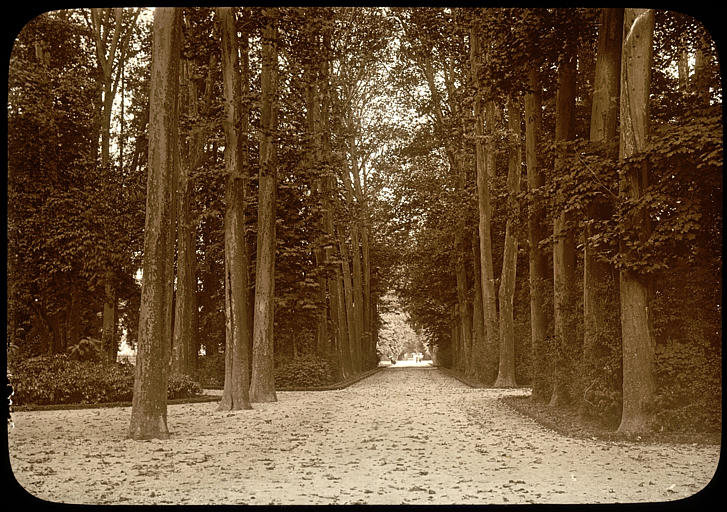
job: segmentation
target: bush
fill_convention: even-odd
[[[132,401],[135,369],[132,365],[123,363],[102,363],[72,360],[66,355],[54,355],[37,357],[16,363],[9,368],[10,380],[14,392],[12,399],[14,405],[91,404]],[[185,376],[169,376],[168,398],[184,398],[198,395],[201,391],[199,385]]]
[[[335,372],[334,368],[329,361],[320,358],[314,355],[305,355],[298,358],[281,362],[275,369],[275,385],[281,387],[310,387],[323,386],[335,382]]]
[[[200,356],[198,366],[198,380],[202,387],[207,388],[220,388],[224,386],[225,366],[225,353],[216,353],[218,354]]]
[[[67,350],[68,358],[72,360],[83,361],[101,362],[103,359],[103,352],[101,340],[90,338],[82,338],[77,345],[72,346]]]
[[[82,403],[82,404],[124,401],[131,400],[133,391],[134,371],[132,366],[115,363],[109,364],[73,360],[64,355],[35,357],[19,363],[12,368],[10,380],[14,390],[13,399],[14,404],[21,405],[33,404],[38,405]]]
[[[189,377],[189,376],[181,374],[173,374],[168,377],[167,398],[169,399],[186,398],[196,396],[202,393],[202,389],[200,385]]]
[[[721,381],[719,356],[696,343],[681,343],[670,340],[664,345],[657,345],[655,359],[657,390],[654,402],[655,417],[653,427],[657,430],[676,432],[684,431],[697,432],[719,431],[721,427]]]

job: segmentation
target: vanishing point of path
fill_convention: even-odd
[[[568,438],[546,429],[496,400],[500,396],[525,394],[527,390],[472,389],[433,368],[390,368],[384,370],[344,390],[321,392],[278,392],[278,403],[254,404],[254,411],[216,412],[216,402],[168,406],[169,440],[133,441],[126,438],[130,408],[113,408],[13,413],[14,427],[9,427],[9,450],[13,472],[22,486],[41,499],[71,503],[172,504],[398,504],[587,503],[673,500],[692,495],[709,483],[717,466],[720,448],[716,445],[641,444]]]

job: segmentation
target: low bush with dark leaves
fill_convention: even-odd
[[[275,368],[275,385],[279,387],[310,387],[323,386],[335,382],[335,372],[330,362],[313,355],[306,355],[293,359],[281,361],[279,365]]]
[[[134,367],[126,363],[104,363],[73,360],[64,355],[36,357],[15,363],[9,369],[10,381],[13,388],[12,400],[14,405],[96,404],[102,403],[127,402],[132,400],[134,381]],[[202,392],[199,385],[186,376],[170,375],[168,381],[168,399],[194,397]]]

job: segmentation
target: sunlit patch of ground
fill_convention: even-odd
[[[15,477],[29,492],[45,500],[70,503],[179,504],[321,504],[369,503],[374,504],[607,503],[675,500],[695,493],[709,482],[718,463],[720,447],[619,442],[569,438],[545,428],[499,401],[501,397],[528,394],[523,389],[473,389],[430,366],[406,367],[397,364],[343,390],[319,392],[279,392],[277,403],[255,404],[253,411],[217,412],[215,403],[169,405],[168,422],[172,435],[169,440],[133,441],[126,438],[130,408],[118,408],[24,412],[14,413],[9,435],[10,460]]]

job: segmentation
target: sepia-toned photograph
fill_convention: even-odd
[[[7,158],[7,487],[14,497],[37,505],[367,505],[692,504],[716,493],[722,434],[723,109],[719,49],[706,20],[673,10],[629,8],[247,6],[76,8],[40,12],[19,24],[8,45]]]

